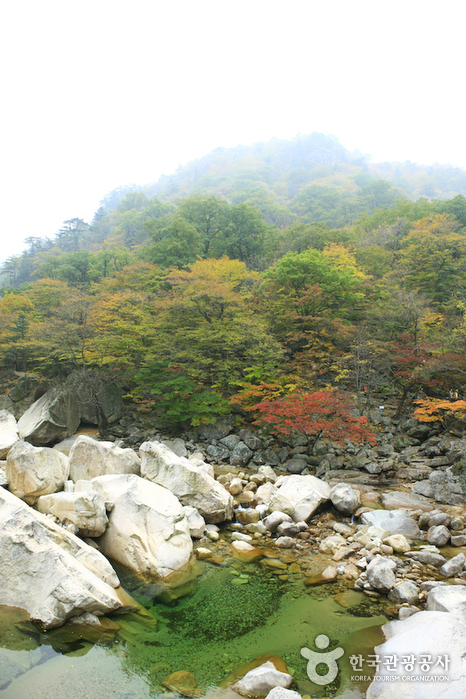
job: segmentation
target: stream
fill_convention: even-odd
[[[276,655],[284,660],[293,679],[292,689],[313,697],[338,697],[356,699],[364,697],[369,681],[355,681],[349,658],[352,654],[367,656],[383,639],[380,626],[388,620],[384,612],[385,598],[373,600],[340,581],[323,586],[305,587],[299,563],[289,565],[286,571],[269,567],[261,561],[246,562],[227,557],[220,565],[201,563],[202,574],[190,587],[188,595],[178,599],[153,600],[146,596],[139,580],[118,568],[123,585],[142,606],[141,612],[112,615],[111,620],[118,626],[101,635],[82,637],[82,627],[67,626],[44,633],[28,620],[24,611],[0,606],[0,699],[40,699],[131,699],[177,696],[161,684],[168,675],[181,670],[193,672],[199,688],[192,695],[227,696],[229,691],[221,688],[232,683],[237,668],[263,655]],[[338,660],[339,672],[332,684],[321,686],[311,682],[307,674],[307,659],[300,654],[303,647],[318,651],[314,641],[322,633],[329,638],[328,651],[341,646],[345,654]]]

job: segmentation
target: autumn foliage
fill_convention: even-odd
[[[426,399],[414,401],[415,405],[419,406],[414,413],[414,417],[420,422],[428,423],[429,422],[447,422],[452,419],[458,419],[462,420],[466,419],[466,401],[462,400],[451,401],[444,399],[437,399],[429,398]]]
[[[316,442],[319,437],[327,437],[340,443],[345,439],[361,442],[375,443],[376,439],[374,434],[367,428],[367,417],[355,417],[353,401],[347,393],[340,391],[319,391],[311,393],[301,393],[297,392],[284,398],[266,401],[256,404],[253,408],[260,413],[260,418],[256,420],[255,424],[270,426],[272,432],[279,434],[289,434],[296,430],[316,437]]]

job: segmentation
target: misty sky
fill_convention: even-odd
[[[179,0],[20,0],[3,4],[0,14],[0,52],[2,69],[1,162],[2,225],[0,259],[20,251],[24,237],[54,235],[65,219],[77,217],[90,221],[103,196],[118,185],[149,183],[219,146],[228,147],[318,131],[335,135],[346,148],[372,155],[373,161],[386,160],[451,163],[466,168],[464,85],[464,25],[466,5],[462,0],[391,0]]]

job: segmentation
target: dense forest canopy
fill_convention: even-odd
[[[154,410],[162,424],[177,426],[209,421],[233,409],[254,417],[254,407],[301,394],[344,389],[352,392],[362,415],[374,391],[398,397],[399,409],[420,392],[436,400],[452,389],[462,392],[466,368],[464,360],[466,293],[466,172],[451,167],[385,163],[373,166],[363,154],[347,152],[335,138],[316,133],[286,141],[275,140],[250,147],[219,149],[150,186],[120,188],[106,196],[90,224],[78,218],[68,219],[53,238],[27,237],[25,251],[3,264],[0,306],[0,362],[5,372],[32,373],[44,378],[64,377],[78,369],[119,383],[142,410]]]

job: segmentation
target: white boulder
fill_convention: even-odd
[[[80,435],[74,443],[69,452],[70,472],[70,477],[75,483],[80,480],[89,480],[102,475],[133,474],[140,475],[140,459],[133,449],[120,447],[111,442],[100,442],[86,435]]]
[[[158,442],[145,442],[140,446],[141,462],[141,475],[150,481],[164,487],[176,496],[182,504],[196,508],[208,523],[217,523],[233,518],[233,499],[224,487],[191,461],[182,457],[178,457],[164,445]]]
[[[267,661],[261,665],[247,672],[244,677],[232,685],[232,689],[238,693],[250,697],[262,697],[275,687],[281,687],[288,688],[292,682],[292,675],[279,671],[271,661]]]
[[[35,504],[40,496],[56,492],[62,489],[69,474],[69,465],[68,458],[60,452],[46,447],[35,447],[25,441],[19,441],[9,452],[7,457],[6,474],[10,491],[31,505]]]
[[[419,528],[415,520],[410,517],[404,510],[375,510],[368,512],[361,513],[360,520],[362,524],[370,526],[376,526],[382,529],[388,534],[403,534],[405,537],[413,539],[419,538],[420,534]]]
[[[315,476],[309,475],[304,476],[298,475],[292,475],[279,479],[280,486],[276,495],[272,499],[270,503],[270,511],[280,510],[288,514],[289,513],[283,500],[284,499],[290,503],[293,509],[292,518],[295,522],[308,521],[323,503],[328,500],[331,490],[329,485]]]
[[[81,492],[63,492],[41,496],[37,503],[37,510],[44,514],[52,514],[65,526],[70,523],[76,526],[81,536],[98,537],[104,533],[108,524],[108,520],[104,501],[100,495],[93,491]]]
[[[62,625],[68,618],[88,612],[98,615],[104,615],[123,606],[114,589],[119,583],[117,576],[104,556],[88,545],[27,505],[10,492],[0,488],[0,546],[2,562],[0,569],[0,605],[12,606],[24,609],[30,614],[32,620],[40,622],[45,629]]]
[[[92,480],[92,486],[104,500],[115,504],[109,515],[109,524],[104,534],[99,540],[99,547],[103,553],[141,576],[158,579],[163,579],[189,562],[192,552],[192,543],[188,523],[182,506],[176,497],[165,488],[145,480],[134,474],[127,475],[103,475]]]
[[[384,625],[382,629],[387,641],[373,650],[382,660],[395,657],[400,659],[407,656],[414,656],[415,663],[412,670],[408,670],[400,661],[395,665],[383,665],[377,673],[366,694],[367,699],[409,699],[458,699],[466,696],[466,669],[464,661],[464,649],[466,645],[466,623],[463,616],[451,613],[428,611],[419,611],[403,621],[394,621]],[[436,659],[447,656],[449,663],[448,669],[435,665]],[[421,655],[434,660],[424,668],[420,668]],[[432,676],[441,676],[449,678],[442,681],[434,680]]]
[[[0,460],[4,460],[12,447],[19,439],[18,427],[14,416],[8,410],[0,410]]]

